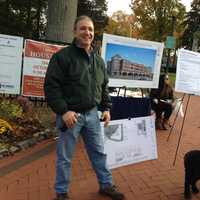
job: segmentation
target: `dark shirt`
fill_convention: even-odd
[[[63,114],[70,110],[77,112],[83,112],[88,110],[96,106],[101,105],[102,110],[107,110],[111,108],[111,99],[109,95],[108,86],[108,78],[104,62],[100,56],[93,52],[92,51],[89,57],[85,50],[76,46],[75,41],[73,43],[69,46],[64,48],[58,52],[53,55],[49,63],[45,79],[44,89],[46,98],[48,103],[55,113],[59,114]]]

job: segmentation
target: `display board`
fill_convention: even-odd
[[[122,87],[124,86],[134,88],[157,88],[159,79],[161,63],[162,55],[163,53],[164,43],[155,42],[151,41],[143,40],[139,40],[131,38],[113,35],[107,34],[103,34],[102,56],[106,64],[107,71],[109,76],[109,87]]]
[[[178,52],[177,69],[176,74],[175,91],[180,92],[191,94],[200,95],[200,53],[195,52],[183,49],[180,49]]]
[[[0,34],[0,85],[0,93],[11,94],[20,94],[21,70],[22,60],[23,41],[23,38],[21,37],[6,35]]]
[[[49,44],[32,40],[26,40],[25,43],[25,51],[23,67],[23,71],[22,94],[25,96],[40,97],[44,97],[44,89],[43,91],[44,80],[49,61],[52,55],[63,47],[63,46]]]
[[[110,169],[115,168],[143,161],[151,160],[157,158],[157,148],[156,137],[155,124],[155,120],[154,116],[150,116],[144,117],[133,118],[130,120],[114,120],[110,122],[108,127],[104,127],[103,123],[101,124],[102,128],[102,133],[104,138],[104,142],[105,148],[104,150],[107,155],[107,162]]]

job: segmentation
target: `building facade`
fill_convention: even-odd
[[[109,74],[111,78],[120,78],[134,80],[149,80],[151,81],[153,77],[153,75],[151,67],[146,66],[143,64],[135,63],[121,57],[120,55],[116,54],[107,62],[107,66],[108,74]]]

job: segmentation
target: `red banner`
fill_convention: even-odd
[[[23,80],[22,93],[24,96],[43,97],[44,97],[44,91],[43,89],[44,79],[48,65],[49,61],[53,54],[57,52],[59,50],[65,46],[63,46],[48,44],[31,40],[26,40],[25,47],[23,71]]]

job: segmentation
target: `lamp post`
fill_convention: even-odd
[[[171,43],[174,43],[170,45],[172,46],[169,45],[167,48],[168,48],[167,58],[167,61],[165,71],[165,73],[167,73],[169,68],[170,61],[170,57],[171,49],[174,48],[175,44],[175,37],[174,39],[173,34],[175,29],[176,17],[174,16],[172,16],[172,25],[170,34],[167,39],[169,39],[166,41],[169,43],[170,41],[167,41],[169,40],[171,40]]]
[[[199,46],[200,36],[200,26],[195,33],[194,31],[193,38],[192,50],[197,52],[199,49],[200,44]]]

